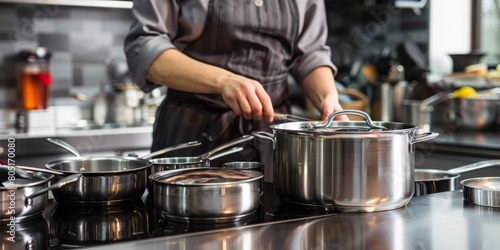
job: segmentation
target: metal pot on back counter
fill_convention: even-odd
[[[320,121],[306,122],[295,122],[271,125],[274,134],[263,132],[253,132],[254,136],[273,141],[274,151],[274,184],[277,195],[284,201],[312,206],[319,209],[346,212],[367,212],[388,210],[403,207],[409,202],[414,192],[414,144],[435,138],[439,134],[430,132],[416,135],[417,126],[408,124],[388,122],[372,122],[369,116],[364,112],[353,110],[345,110],[331,114],[325,123]],[[334,117],[345,114],[359,115],[364,118],[365,122],[333,122]]]
[[[493,88],[476,91],[473,87],[463,87],[453,91],[443,91],[438,93],[423,100],[412,100],[406,99],[402,101],[402,108],[397,120],[403,122],[418,125],[420,129],[427,130],[438,128],[448,132],[457,131],[493,131],[500,123],[500,88]]]

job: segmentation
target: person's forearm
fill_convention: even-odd
[[[148,70],[148,79],[156,83],[162,84],[174,89],[188,92],[203,93],[208,94],[215,93],[219,93],[224,78],[232,74],[232,73],[224,69],[207,64],[201,62],[191,58],[179,51],[174,49],[163,51],[150,66]]]
[[[337,93],[334,81],[334,77],[331,68],[327,67],[318,67],[312,71],[306,76],[301,84],[302,89],[305,95],[313,104],[319,110],[321,110],[321,104],[332,92]]]
[[[330,67],[319,67],[312,71],[306,76],[301,84],[303,90],[306,96],[320,112],[323,120],[327,118],[331,113],[342,110],[341,106],[338,99],[338,94],[334,80],[333,72]],[[335,117],[336,120],[348,120],[347,116],[343,115]]]

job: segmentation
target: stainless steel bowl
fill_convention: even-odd
[[[253,215],[259,206],[260,202],[261,186],[260,180],[264,177],[262,174],[255,171],[241,172],[218,168],[193,168],[189,169],[182,169],[159,172],[154,174],[149,177],[153,182],[153,193],[155,206],[162,216],[173,221],[207,223],[223,223],[237,221],[248,218]]]

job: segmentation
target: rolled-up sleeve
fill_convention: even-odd
[[[152,62],[164,51],[175,47],[171,39],[177,35],[179,7],[176,0],[134,0],[132,12],[133,14],[133,20],[129,32],[124,41],[124,48],[128,66],[134,81],[143,91],[148,92],[159,86],[147,80],[147,71]]]
[[[305,11],[303,12],[303,25],[299,29],[299,38],[295,50],[291,73],[296,79],[298,83],[301,83],[306,76],[313,70],[318,67],[327,66],[331,68],[334,74],[336,74],[337,69],[331,60],[331,52],[330,47],[326,45],[328,31],[325,6],[323,0],[310,0],[301,4],[305,4]]]

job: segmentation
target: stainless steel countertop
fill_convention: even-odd
[[[369,213],[342,213],[318,216],[313,218],[284,221],[188,234],[163,237],[115,244],[92,248],[93,249],[199,249],[385,249],[497,249],[500,245],[500,238],[497,234],[500,230],[500,208],[483,207],[464,203],[462,191],[453,191],[424,196],[414,197],[407,207],[388,211]]]

